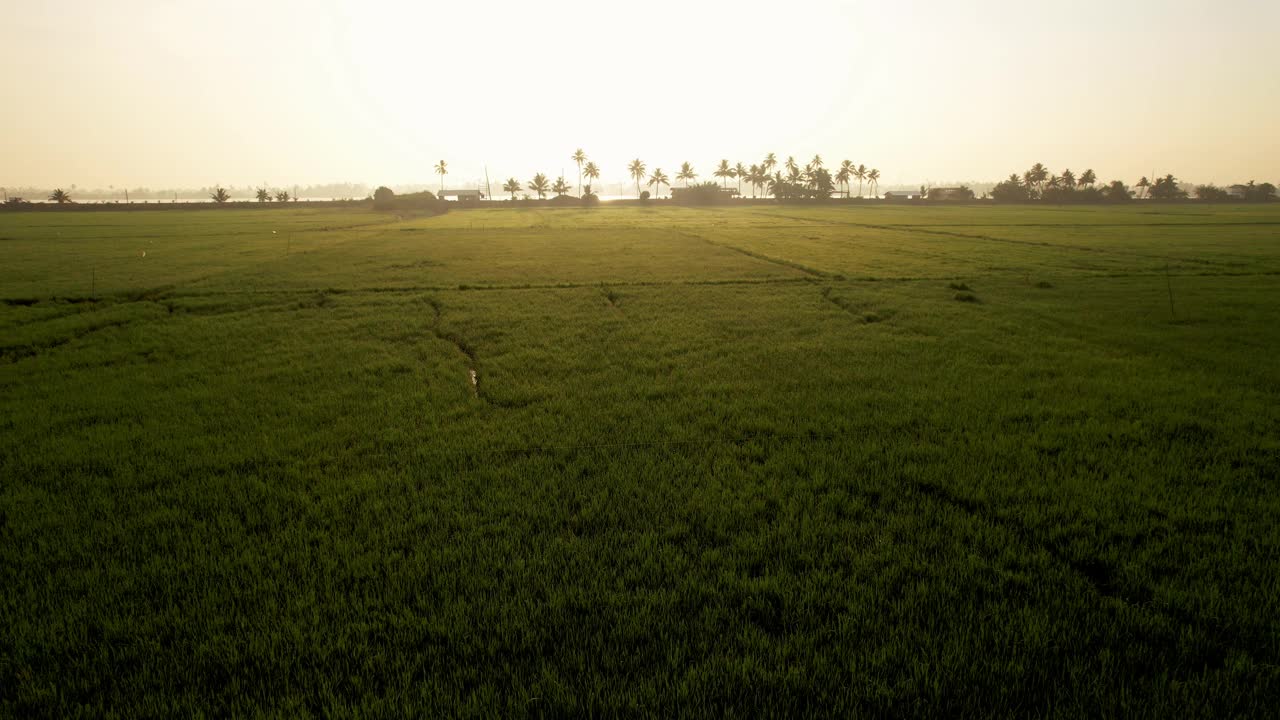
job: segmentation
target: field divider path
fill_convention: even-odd
[[[715,242],[703,235],[691,231],[680,229],[678,233],[691,238],[699,240],[716,247],[732,251],[757,260],[799,271],[814,278],[828,279],[835,278],[835,274],[786,259],[778,258],[748,250],[728,244]]]
[[[990,235],[966,233],[936,229],[937,226],[865,223],[848,221],[815,221],[811,224],[817,226],[854,227],[904,233],[917,233],[937,236],[1060,250],[1071,250],[1088,253],[1171,262],[1182,262],[1217,267],[1230,266],[1226,263],[1196,258],[1176,257],[1077,245],[996,237]],[[805,220],[799,217],[761,213],[753,213],[763,217],[783,217],[794,220]],[[1196,227],[1196,223],[1170,223],[1169,225]],[[1093,227],[1084,225],[1062,225],[1058,227]]]

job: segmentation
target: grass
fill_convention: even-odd
[[[1118,208],[746,208],[463,211],[425,219],[329,211],[0,214],[0,689],[0,716],[328,715],[1267,716],[1280,700],[1280,497],[1280,365],[1276,365],[1280,211],[1269,207],[1137,207]]]

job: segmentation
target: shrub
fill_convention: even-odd
[[[379,186],[375,191],[373,195],[373,207],[377,210],[390,210],[394,208],[396,196],[394,192],[389,188],[385,186]]]
[[[729,198],[728,194],[722,191],[720,186],[713,182],[706,182],[682,189],[672,195],[680,205],[714,205],[727,203]]]
[[[643,190],[638,198],[642,201],[648,201],[651,196],[649,190]]]
[[[586,192],[581,199],[581,202],[584,207],[595,207],[599,205],[600,201],[599,197],[596,193]]]

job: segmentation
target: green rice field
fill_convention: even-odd
[[[1275,717],[1280,689],[1280,206],[1137,203],[1121,207],[760,205],[719,208],[477,209],[410,218],[346,209],[0,213],[0,717]]]

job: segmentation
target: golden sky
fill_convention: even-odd
[[[431,165],[446,158],[454,185],[489,176],[577,175],[568,155],[582,146],[610,181],[625,179],[625,163],[636,156],[669,172],[689,160],[705,177],[720,158],[751,164],[769,152],[806,161],[818,152],[830,165],[846,159],[882,170],[882,184],[996,180],[1039,161],[1054,170],[1094,168],[1102,180],[1170,172],[1192,182],[1280,181],[1280,54],[1280,1],[1009,2],[669,0],[533,2],[344,2],[139,0],[10,1],[0,24],[3,110],[0,114],[0,185],[155,186],[349,181],[373,184],[436,183]]]

